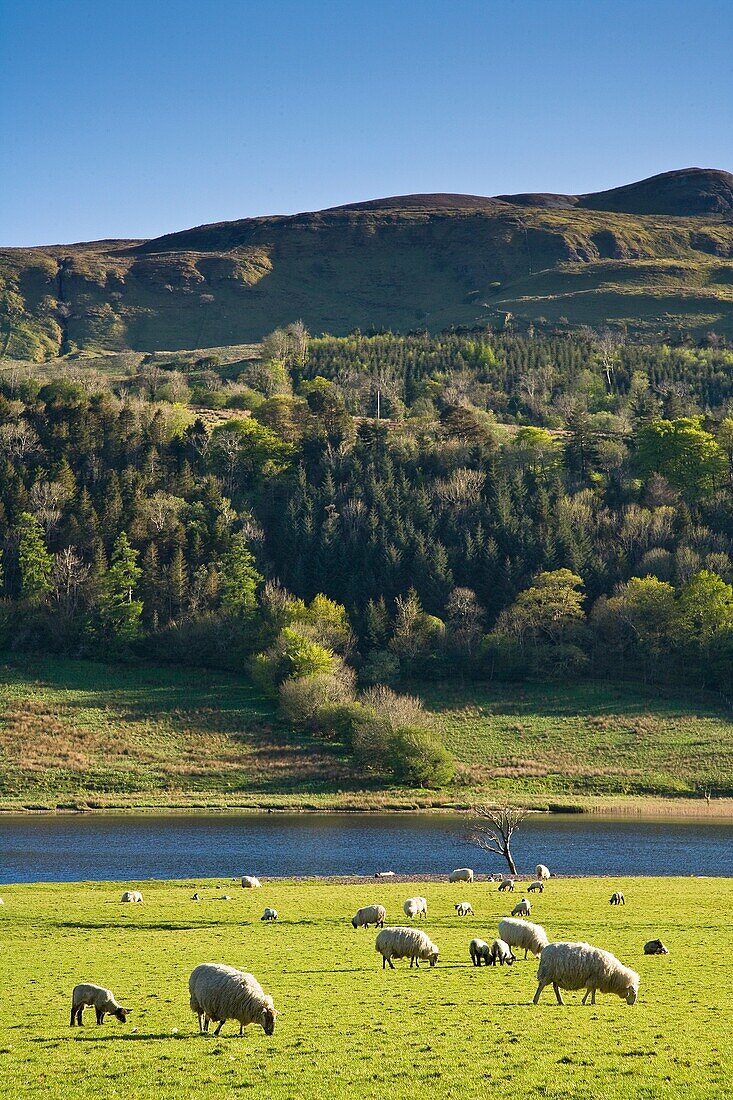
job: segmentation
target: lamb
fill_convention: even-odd
[[[198,1015],[200,1033],[208,1033],[210,1020],[219,1023],[213,1035],[218,1036],[225,1022],[229,1019],[237,1020],[240,1025],[240,1037],[245,1026],[253,1023],[260,1025],[268,1037],[274,1033],[276,1018],[280,1013],[275,1009],[272,996],[266,994],[253,975],[219,963],[206,963],[198,965],[193,971],[189,980],[190,1004],[192,1011]]]
[[[415,919],[418,917],[427,917],[427,903],[426,898],[419,896],[407,898],[403,905],[403,911],[409,919]]]
[[[452,871],[449,877],[449,882],[473,882],[474,878],[474,871],[470,868],[457,868]]]
[[[143,896],[141,892],[136,890],[126,890],[122,896],[121,901],[125,903],[143,903]]]
[[[541,926],[522,919],[515,919],[511,917],[500,920],[498,928],[500,938],[511,947],[516,947],[525,951],[525,960],[530,950],[535,956],[539,955],[547,945],[549,941],[544,930]]]
[[[376,872],[374,878],[386,878],[395,876],[395,871],[384,871],[382,872]]]
[[[242,888],[261,888],[261,882],[257,877],[253,876],[243,876],[241,880]]]
[[[544,864],[538,864],[535,869],[536,878],[543,881],[548,880],[551,876],[549,869]]]
[[[378,927],[384,927],[384,922],[386,918],[386,910],[384,906],[380,904],[374,904],[358,909],[351,922],[355,930],[361,927],[368,928],[371,923]]]
[[[524,917],[529,917],[531,914],[531,905],[527,898],[523,897],[521,901],[516,905],[512,911],[511,916],[515,917],[519,916]]]
[[[625,905],[625,898],[622,892],[617,891],[612,894],[610,901],[610,905]]]
[[[508,891],[513,892],[515,887],[512,879],[507,879],[501,881],[498,888],[499,892]]]
[[[262,921],[275,922],[278,918],[278,913],[275,909],[270,907],[266,907],[262,916],[260,919]]]
[[[469,952],[473,965],[480,967],[483,960],[485,966],[490,965],[490,947],[486,942],[477,938],[470,940],[469,948]]]
[[[644,946],[644,955],[665,955],[669,953],[669,951],[660,939],[655,939],[647,942]]]
[[[563,1004],[560,989],[571,990],[585,989],[583,1004],[590,998],[593,1005],[596,1001],[596,991],[614,994],[625,1000],[628,1005],[634,1005],[638,997],[639,975],[625,966],[609,952],[582,942],[555,942],[543,948],[538,971],[538,988],[532,1003],[537,1004],[546,985],[552,984],[559,1004]]]
[[[511,965],[515,962],[515,957],[508,943],[501,939],[495,939],[492,943],[489,950],[489,964],[496,967],[497,960],[503,966],[504,964]]]
[[[472,908],[471,903],[467,901],[457,903],[454,907],[458,916],[474,915],[474,912]]]
[[[83,1026],[82,1015],[86,1006],[94,1006],[96,1014],[96,1025],[102,1025],[105,1014],[113,1015],[119,1022],[124,1023],[132,1010],[119,1005],[111,990],[89,983],[83,983],[75,986],[72,992],[72,1001],[70,1026]]]
[[[392,958],[410,958],[410,968],[414,965],[419,969],[419,960],[428,961],[431,968],[436,965],[439,955],[439,948],[434,945],[425,932],[417,928],[400,926],[384,928],[378,933],[375,944],[375,950],[382,954],[384,970],[388,964],[391,969],[395,969]]]
[[[528,887],[528,892],[544,892],[544,884],[541,880],[536,880],[531,883]]]

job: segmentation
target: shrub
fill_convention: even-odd
[[[391,733],[389,741],[388,761],[396,782],[423,787],[441,787],[446,785],[453,779],[455,772],[453,759],[444,745],[423,728],[412,726],[403,726]]]
[[[324,707],[335,704],[348,702],[353,698],[354,676],[353,671],[345,666],[340,666],[333,672],[320,672],[296,679],[285,680],[279,687],[280,710],[283,716],[295,725],[302,726],[313,722]]]

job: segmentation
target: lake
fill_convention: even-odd
[[[0,815],[0,882],[173,879],[241,876],[362,875],[385,869],[405,874],[448,873],[453,867],[470,865],[479,873],[507,870],[500,860],[471,846],[461,837],[467,820],[459,815],[397,814],[229,814],[193,813],[185,815]],[[532,815],[517,832],[513,850],[519,871],[529,875],[540,861],[559,874],[602,875],[700,875],[733,876],[733,821],[716,819],[643,819],[577,815]]]

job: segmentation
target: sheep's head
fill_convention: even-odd
[[[358,924],[356,916],[352,918],[352,922],[351,922],[354,929],[358,929]]]
[[[625,998],[626,1002],[629,1006],[633,1006],[636,1002],[638,997],[638,991],[639,979],[635,976],[634,980],[631,981],[626,988],[625,993]]]
[[[131,1013],[131,1009],[119,1007],[112,1013],[119,1022],[124,1023],[127,1021],[127,1016]]]
[[[267,1005],[263,1010],[262,1015],[261,1024],[266,1035],[270,1036],[274,1034],[276,1018],[281,1014],[271,1005]]]
[[[433,967],[437,964],[439,956],[438,950],[436,948],[428,957],[428,959],[431,967]]]

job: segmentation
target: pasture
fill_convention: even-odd
[[[166,1097],[193,1100],[250,1095],[283,1098],[337,1097],[366,1098],[510,1097],[537,1098],[721,1097],[733,1095],[730,1039],[733,1021],[729,984],[733,950],[730,928],[733,881],[720,879],[552,880],[543,895],[533,895],[533,919],[545,927],[550,939],[583,939],[609,949],[641,974],[640,999],[633,1009],[615,997],[599,995],[597,1006],[580,1007],[581,993],[569,993],[562,1008],[547,989],[539,1006],[532,1006],[537,962],[520,958],[513,967],[473,969],[466,950],[473,935],[489,940],[523,892],[502,894],[490,883],[265,881],[261,890],[242,890],[237,879],[215,881],[45,884],[3,887],[0,911],[0,1095],[27,1098],[63,1096],[65,1100]],[[195,964],[220,960],[254,972],[283,1014],[272,1039],[253,1026],[241,1037],[231,1021],[219,1037],[200,1037],[188,1003],[187,979]],[[387,905],[388,923],[403,924],[402,901],[413,893],[427,896],[429,917],[421,923],[442,952],[437,968],[413,970],[403,961],[384,973],[374,948],[375,930],[353,930],[349,920],[359,905],[380,901]],[[78,980],[110,985],[121,1003],[135,1010],[126,1026],[109,1019],[98,1029],[89,1010],[83,1030],[69,1028],[70,992]],[[659,935],[671,950],[667,957],[644,957],[643,942]],[[126,885],[143,890],[143,905],[122,905],[119,900]],[[466,898],[473,903],[474,917],[457,918],[453,905]],[[613,889],[624,890],[627,905],[616,909],[607,903]],[[266,904],[280,910],[276,925],[259,921]]]

